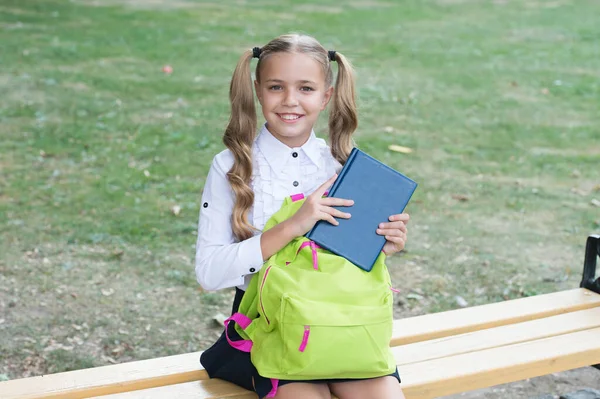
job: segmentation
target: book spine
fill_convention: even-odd
[[[349,170],[352,166],[353,161],[358,153],[358,149],[353,148],[342,170],[334,183],[330,189],[327,197],[334,197],[337,189],[343,180],[345,175],[347,174]]]
[[[358,152],[358,148],[353,148],[345,164],[333,185],[332,186],[329,191],[327,197],[334,197],[338,187],[341,182],[343,178],[350,168],[355,157]],[[324,221],[318,221],[309,232],[304,235],[309,239],[313,239],[311,237],[314,231],[318,224]]]

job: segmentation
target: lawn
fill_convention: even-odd
[[[221,332],[213,317],[228,313],[233,292],[202,292],[195,280],[193,262],[200,194],[212,157],[224,148],[221,137],[229,115],[228,84],[240,52],[288,31],[311,33],[327,48],[338,50],[353,61],[356,70],[361,122],[355,137],[359,147],[416,180],[420,185],[407,210],[412,216],[406,252],[389,259],[394,284],[403,291],[397,296],[396,317],[474,305],[578,287],[586,236],[600,230],[600,5],[597,1],[472,1],[468,0],[384,1],[228,1],[218,2],[115,0],[27,1],[5,0],[0,5],[0,291],[0,380],[206,349]],[[408,155],[389,150],[391,144],[413,149]],[[324,118],[316,131],[326,138]],[[172,66],[173,73],[162,72],[164,65]]]

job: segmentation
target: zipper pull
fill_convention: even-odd
[[[310,326],[306,325],[304,327],[304,332],[302,341],[300,346],[299,349],[300,352],[304,352],[305,349],[307,345],[310,333]]]

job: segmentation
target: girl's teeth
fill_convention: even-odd
[[[299,118],[299,116],[295,115],[281,115],[282,119],[289,120],[294,120]]]

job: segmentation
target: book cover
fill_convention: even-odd
[[[339,225],[335,226],[325,221],[320,221],[307,233],[306,237],[332,252],[347,259],[360,268],[366,271],[371,270],[386,241],[384,236],[380,236],[376,233],[379,223],[388,222],[391,215],[402,213],[417,187],[417,183],[400,173],[358,149],[354,148],[339,175],[329,191],[327,196],[354,200],[354,205],[350,207],[336,207],[342,211],[351,213],[351,219],[338,219]]]

